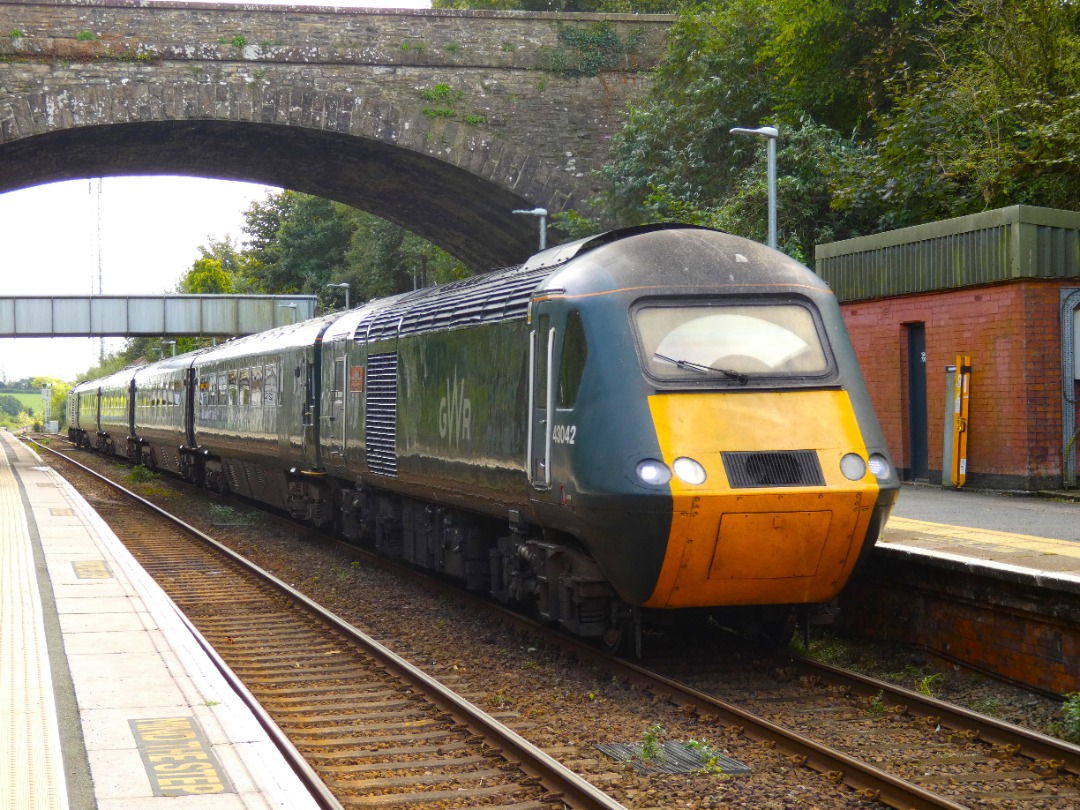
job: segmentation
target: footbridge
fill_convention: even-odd
[[[0,338],[33,337],[125,337],[203,336],[224,337],[250,334],[312,318],[316,314],[317,296],[229,295],[188,295],[170,294],[141,296],[40,296],[0,297]]]
[[[116,175],[174,174],[245,180],[316,194],[359,207],[414,231],[479,270],[520,262],[536,248],[536,220],[512,212],[539,207],[555,212],[573,209],[586,213],[602,185],[595,172],[604,162],[626,106],[649,84],[648,71],[661,59],[672,16],[569,14],[443,10],[387,10],[107,0],[0,0],[0,192],[63,179]]]

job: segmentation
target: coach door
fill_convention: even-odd
[[[343,464],[346,447],[347,427],[346,403],[349,378],[348,360],[345,350],[345,343],[338,341],[324,348],[328,355],[325,363],[329,365],[327,377],[328,384],[323,393],[324,398],[321,429],[326,432],[326,443],[329,455],[327,463]]]
[[[530,377],[529,382],[530,420],[527,455],[530,481],[533,487],[539,490],[547,490],[551,488],[552,419],[554,404],[554,370],[556,331],[549,307],[541,303],[534,307],[533,327],[530,333],[529,352]]]

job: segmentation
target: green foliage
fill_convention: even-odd
[[[658,724],[654,724],[645,733],[640,749],[640,758],[647,763],[663,758],[663,748],[660,738],[666,731],[662,725]]]
[[[885,713],[887,709],[887,704],[883,692],[879,691],[870,701],[869,706],[869,710],[872,715],[879,716]]]
[[[148,468],[140,464],[133,467],[125,477],[128,482],[135,484],[145,483],[156,479],[157,475]]]
[[[25,34],[21,29],[15,28],[10,31],[8,35],[11,40],[15,41],[24,38]]]
[[[916,687],[919,694],[929,697],[934,697],[933,687],[933,683],[943,675],[940,673],[925,676],[920,679]]]
[[[937,63],[920,73],[900,76],[892,84],[894,107],[879,116],[872,161],[847,165],[836,181],[838,206],[868,206],[878,208],[880,227],[894,227],[1014,204],[1075,208],[1080,188],[1080,11],[1075,4],[1048,0],[966,0],[934,27],[931,49]]]
[[[1080,691],[1064,694],[1064,700],[1061,710],[1063,720],[1061,724],[1061,732],[1064,739],[1071,742],[1080,743]]]
[[[208,256],[204,256],[194,262],[192,267],[182,279],[178,287],[178,291],[185,294],[230,294],[234,291],[232,277],[226,272],[220,259]]]
[[[98,37],[93,31],[86,30],[79,32],[76,36],[76,41],[95,41]]]
[[[644,29],[635,29],[625,43],[607,20],[594,23],[586,27],[580,27],[558,23],[558,38],[563,47],[551,50],[547,55],[550,69],[558,73],[573,76],[595,76],[602,70],[624,67],[628,56],[641,48],[645,34]]]
[[[555,11],[564,12],[624,13],[666,13],[676,11],[687,0],[433,0],[432,4],[433,8],[447,8],[493,10]]]
[[[12,417],[18,416],[24,409],[23,403],[17,398],[9,394],[0,395],[0,411]]]
[[[885,83],[901,70],[920,70],[929,63],[924,43],[927,32],[947,5],[946,0],[864,0],[855,4],[846,0],[771,0],[768,7],[773,31],[758,58],[771,66],[777,81],[777,112],[789,120],[807,117],[841,132],[870,131],[871,115],[887,108],[891,100]]]

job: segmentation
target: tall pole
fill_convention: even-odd
[[[529,215],[538,217],[539,221],[539,250],[542,251],[546,249],[546,221],[548,214],[547,209],[538,207],[533,209],[516,209],[512,211],[513,214],[522,215]]]
[[[756,128],[749,128],[735,127],[730,130],[730,134],[740,134],[760,136],[767,138],[767,176],[768,198],[768,246],[775,249],[777,245],[777,234],[776,145],[778,137],[778,128],[769,126],[764,126]]]

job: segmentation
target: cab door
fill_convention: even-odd
[[[552,421],[554,405],[555,356],[556,330],[549,304],[537,304],[529,339],[529,409],[530,417],[527,456],[530,483],[535,490],[546,491],[551,489],[552,479],[551,461],[552,455]]]

